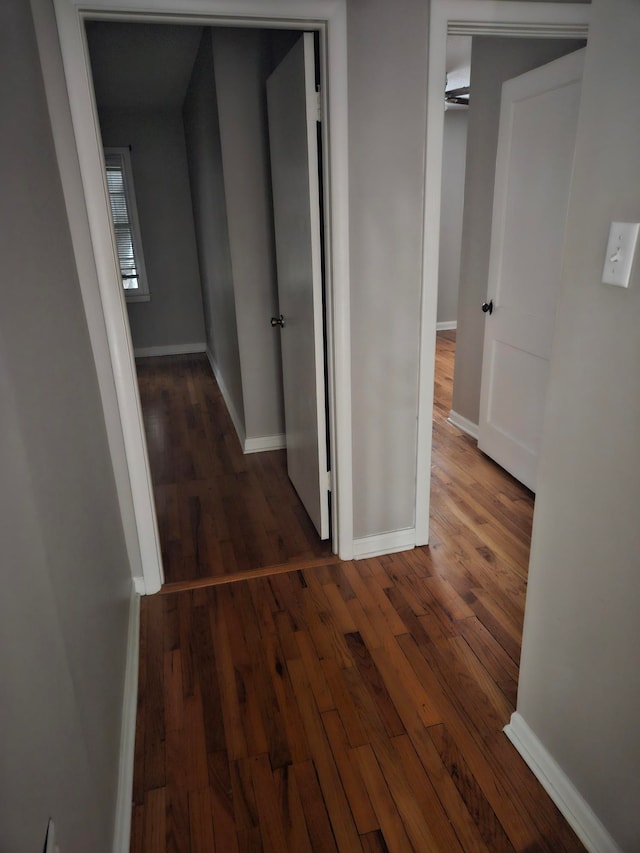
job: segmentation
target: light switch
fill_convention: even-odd
[[[608,284],[626,288],[629,286],[630,276],[638,235],[640,228],[640,223],[630,223],[612,222],[606,251],[602,282]]]

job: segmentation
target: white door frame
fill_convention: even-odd
[[[440,220],[444,117],[443,95],[446,77],[446,35],[487,35],[513,37],[587,38],[591,6],[577,3],[527,2],[497,2],[493,0],[431,0],[429,35],[429,50],[425,174],[423,254],[418,406],[418,429],[416,475],[416,545],[427,545],[429,540],[430,477],[432,447],[432,432]]]
[[[101,313],[86,308],[96,303],[95,282],[80,274],[88,326],[94,354],[105,353],[105,331],[122,432],[121,440],[109,440],[130,557],[136,536],[140,551],[134,563],[142,566],[142,579],[134,578],[138,592],[149,594],[159,590],[163,579],[162,564],[152,485],[135,370],[135,362],[112,237],[102,160],[102,151],[84,25],[85,19],[138,20],[218,26],[241,26],[319,30],[323,79],[323,160],[327,217],[326,242],[327,272],[327,366],[329,377],[329,422],[331,445],[333,548],[343,560],[353,557],[351,426],[349,272],[348,220],[347,47],[346,0],[241,0],[53,0],[82,182],[82,199],[65,185],[65,195],[79,271],[86,259],[86,223],[78,220],[86,212],[96,267]],[[66,134],[54,112],[50,109],[55,138],[63,139]],[[123,503],[133,507],[134,520],[125,515]],[[47,58],[40,48],[46,77]]]

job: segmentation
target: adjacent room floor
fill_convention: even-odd
[[[310,561],[331,555],[330,543],[321,541],[287,476],[285,450],[244,455],[230,417],[206,356],[189,355],[139,359],[136,364],[154,491],[166,584],[215,576],[226,576],[291,562]]]
[[[169,851],[386,851],[579,851],[582,846],[502,731],[515,704],[533,500],[531,494],[478,451],[473,441],[448,424],[455,335],[439,335],[434,430],[432,543],[428,548],[353,563],[328,558],[324,566],[146,598],[142,600],[140,680],[131,850],[135,853]]]

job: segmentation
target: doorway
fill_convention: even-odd
[[[538,351],[549,338],[560,270],[563,227],[570,179],[579,92],[579,58],[559,60],[584,46],[584,41],[572,39],[510,38],[486,36],[447,36],[447,88],[444,99],[444,144],[437,332],[456,327],[455,379],[448,422],[477,440],[481,449],[533,490],[533,480],[503,452],[498,438],[488,444],[486,429],[487,402],[490,396],[492,418],[501,402],[500,423],[491,433],[526,450],[533,468],[537,452],[529,435],[539,433],[544,405],[540,373],[546,369],[546,359],[532,367],[522,347],[535,346],[532,323],[538,311]],[[506,143],[514,109],[519,118],[526,109],[536,111],[527,133],[520,135],[517,146]],[[507,279],[519,288],[501,295],[497,291],[498,271],[503,270],[511,245],[517,242]],[[487,350],[488,337],[498,328],[512,331],[513,346]],[[487,394],[490,365],[502,367],[500,393]],[[509,217],[499,216],[508,187],[511,207]],[[504,171],[508,163],[514,177],[505,185]],[[529,318],[514,330],[512,316]],[[495,242],[502,229],[508,229],[508,239]],[[555,108],[559,94],[566,98],[561,109]],[[527,292],[532,297],[525,307],[520,307]],[[526,379],[533,373],[538,381],[536,385]],[[441,323],[444,318],[454,318],[456,323]],[[457,142],[461,130],[465,135],[461,145]],[[457,312],[449,305],[457,297]],[[568,79],[577,74],[577,79],[569,85]],[[522,362],[530,373],[523,374]]]
[[[161,585],[162,573],[155,513],[151,496],[151,481],[135,377],[135,370],[113,251],[102,169],[102,154],[97,144],[96,123],[83,30],[85,19],[133,20],[225,26],[279,26],[297,30],[316,29],[319,35],[321,73],[326,84],[322,103],[327,120],[323,127],[324,196],[329,226],[325,235],[329,411],[333,481],[332,500],[333,550],[343,558],[350,558],[353,546],[352,527],[350,374],[349,349],[347,120],[346,107],[346,3],[317,2],[301,10],[289,2],[274,2],[257,14],[253,2],[236,3],[231,17],[227,5],[217,0],[181,4],[179,12],[168,2],[150,16],[144,3],[134,0],[128,3],[126,14],[110,0],[95,3],[90,10],[74,0],[58,0],[56,10],[87,212],[98,276],[99,296],[103,317],[87,314],[94,349],[104,349],[105,329],[119,410],[121,437],[113,430],[112,453],[121,495],[128,496],[134,512],[122,515],[131,542],[136,537],[143,576],[136,581],[138,592],[156,592]],[[85,281],[86,299],[96,301],[95,285]],[[81,222],[71,222],[72,229],[82,230]]]
[[[88,21],[86,27],[96,104],[107,162],[108,187],[143,412],[166,583],[212,580],[298,561],[330,558],[326,513],[322,538],[307,518],[320,502],[328,506],[326,453],[322,289],[319,246],[313,265],[307,232],[300,233],[293,297],[284,291],[290,230],[274,217],[288,198],[302,199],[304,186],[282,190],[274,175],[290,174],[291,151],[279,173],[274,173],[274,133],[284,120],[267,109],[265,89],[285,58],[298,58],[304,40],[311,73],[299,61],[285,74],[281,108],[287,109],[289,91],[307,85],[311,108],[297,102],[290,120],[301,136],[293,153],[315,162],[304,185],[315,186],[322,177],[317,155],[316,84],[313,36],[288,30]],[[316,423],[295,421],[297,399],[305,402],[304,415],[314,399],[323,419],[321,441]],[[269,322],[281,310],[288,317],[285,329]],[[111,150],[127,155],[122,166],[111,165]],[[312,127],[312,154],[308,156],[305,125]],[[321,210],[317,192],[305,209]],[[320,347],[309,350],[315,326]],[[306,260],[310,270],[300,279],[300,262]],[[297,211],[295,225],[304,221],[304,208]],[[321,228],[309,231],[320,243]],[[296,328],[305,333],[295,345]],[[317,289],[317,304],[307,301]]]
[[[416,498],[416,544],[429,544],[430,510],[430,482],[425,473],[430,470],[432,459],[432,418],[434,399],[433,385],[435,358],[437,304],[444,119],[443,98],[446,82],[446,51],[448,35],[479,36],[505,36],[511,38],[585,39],[588,33],[589,8],[583,5],[547,3],[519,3],[504,11],[491,3],[474,0],[432,0],[429,41],[429,65],[425,183],[425,227],[423,247],[423,273],[417,459]]]

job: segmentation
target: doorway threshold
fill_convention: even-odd
[[[163,585],[159,594],[163,595],[201,589],[263,577],[334,565],[341,562],[338,556],[333,555],[332,559],[320,558],[296,561],[261,567],[250,570],[239,571],[212,577],[206,577],[189,580],[170,582]]]

